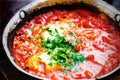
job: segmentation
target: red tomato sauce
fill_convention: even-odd
[[[69,10],[59,10],[55,9],[48,12],[39,15],[34,18],[29,22],[26,22],[25,25],[20,28],[16,33],[17,34],[14,38],[13,47],[13,56],[17,65],[19,65],[23,70],[27,71],[27,72],[40,77],[45,78],[52,80],[68,80],[89,79],[99,77],[109,72],[115,68],[117,67],[120,62],[120,32],[116,30],[113,23],[109,21],[105,14],[102,13],[96,14],[90,11],[85,9]],[[60,71],[64,69],[62,66],[55,65],[51,67],[47,66],[47,64],[43,61],[39,60],[37,57],[45,51],[43,47],[40,46],[40,39],[39,37],[44,33],[43,28],[47,26],[51,26],[52,25],[64,27],[66,30],[64,30],[64,32],[63,37],[64,35],[67,40],[70,40],[74,42],[74,39],[68,37],[69,32],[73,32],[76,36],[76,40],[80,40],[81,42],[80,43],[75,45],[75,51],[82,53],[85,57],[85,61],[78,66],[77,67],[78,71],[76,73],[71,71],[69,71],[65,74],[59,73]],[[65,24],[66,25],[69,26],[66,28]],[[64,25],[60,25],[63,24],[64,24]]]

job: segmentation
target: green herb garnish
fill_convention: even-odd
[[[78,72],[78,69],[74,69],[73,71],[74,73]]]
[[[38,57],[39,60],[42,60],[42,58]]]
[[[30,36],[27,38],[32,39],[34,38],[34,36]]]
[[[76,36],[73,32],[69,32],[70,37],[74,37],[76,40]]]
[[[48,27],[43,30],[50,32],[49,33],[51,36],[52,34],[52,30]]]
[[[69,32],[69,35],[72,36],[75,34],[73,32]]]
[[[43,29],[49,32],[53,32],[52,31],[48,26],[47,28]]]
[[[52,66],[54,64],[51,62],[47,65]]]
[[[77,40],[76,42],[78,45],[81,41],[82,40]]]
[[[50,55],[50,58],[51,62],[47,65],[52,66],[54,64],[56,64],[60,66],[64,66],[66,69],[61,72],[65,73],[66,73],[66,72],[71,70],[75,65],[79,65],[81,63],[85,60],[85,58],[81,53],[77,52],[74,50],[75,46],[70,42],[66,40],[64,36],[61,36],[58,32],[56,28],[53,30],[52,30],[49,28],[48,28],[43,29],[47,31],[51,34],[53,34],[50,36],[55,36],[55,38],[53,39],[47,38],[47,40],[44,40],[41,36],[41,41],[40,45],[45,48],[48,55]],[[74,37],[75,36],[74,33],[70,32],[70,35]],[[77,41],[76,42],[76,43],[80,43],[80,40],[79,40]],[[72,71],[75,72],[77,72],[77,70]],[[53,61],[55,62],[52,62]]]
[[[29,66],[25,66],[25,69],[29,69]]]

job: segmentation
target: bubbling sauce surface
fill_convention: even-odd
[[[26,22],[24,26],[23,26],[16,32],[16,36],[14,37],[13,48],[13,56],[17,65],[18,65],[24,70],[34,75],[51,80],[72,80],[89,79],[99,77],[109,72],[118,66],[118,65],[120,61],[120,32],[116,30],[114,26],[108,19],[105,14],[102,13],[96,14],[86,9],[68,10],[62,10],[54,9],[50,11],[39,15],[34,18],[29,22]]]

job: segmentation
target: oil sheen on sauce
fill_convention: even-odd
[[[114,24],[110,22],[107,18],[105,14],[102,13],[96,14],[90,11],[85,9],[69,10],[60,10],[54,9],[50,11],[39,15],[32,19],[30,22],[26,22],[25,25],[20,28],[16,33],[17,34],[14,38],[13,47],[13,56],[15,60],[15,61],[21,68],[29,73],[39,77],[48,79],[49,80],[75,80],[90,79],[94,78],[99,77],[109,72],[118,66],[118,65],[120,61],[120,32],[115,29]],[[65,73],[60,72],[66,68],[55,64],[51,66],[47,65],[51,62],[50,57],[45,50],[41,45],[41,41],[40,37],[43,37],[45,41],[49,38],[52,39],[50,40],[55,39],[56,36],[50,36],[52,35],[48,32],[44,30],[47,26],[50,30],[52,30],[56,29],[60,36],[64,36],[67,41],[69,41],[75,46],[74,49],[76,51],[84,56],[85,60],[78,65],[72,67],[72,69]],[[76,44],[76,40],[80,40],[80,42]],[[72,70],[77,69],[76,73]],[[72,36],[69,34],[72,33]]]

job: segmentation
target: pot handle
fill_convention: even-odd
[[[120,14],[116,14],[115,17],[115,21],[120,27]]]
[[[21,19],[22,19],[28,14],[23,10],[22,9],[19,13],[20,20]]]

